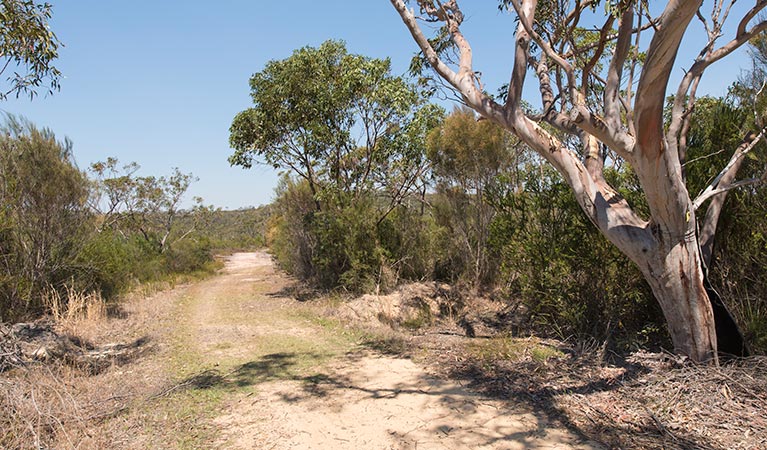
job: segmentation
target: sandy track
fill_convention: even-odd
[[[283,296],[286,279],[273,268],[269,256],[264,253],[237,253],[228,258],[224,273],[192,292],[191,334],[211,362],[223,358],[233,358],[242,363],[229,381],[239,386],[252,385],[252,391],[236,391],[226,400],[223,413],[212,421],[220,431],[219,448],[262,449],[557,449],[594,447],[564,429],[553,425],[540,414],[516,412],[503,402],[488,399],[471,392],[455,382],[432,377],[410,360],[379,355],[351,346],[348,351],[322,360],[313,367],[294,370],[314,354],[321,354],[332,337],[325,336],[328,332],[307,321],[291,316],[289,312],[298,302]],[[281,342],[289,342],[299,338],[304,345],[280,347]],[[264,347],[264,342],[277,342],[276,347]]]

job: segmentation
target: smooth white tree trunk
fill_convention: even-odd
[[[711,303],[704,285],[704,277],[697,240],[693,235],[691,238],[662,244],[657,254],[648,258],[646,265],[641,268],[644,275],[662,309],[676,353],[688,356],[692,360],[698,362],[717,359],[717,344],[715,324]]]
[[[472,62],[472,48],[460,29],[464,18],[456,0],[411,2],[419,9],[419,16],[402,0],[391,0],[431,68],[477,113],[509,130],[550,163],[570,185],[581,208],[598,229],[641,269],[663,311],[676,352],[698,362],[717,361],[717,334],[740,333],[722,305],[715,311],[708,294],[695,213],[703,198],[692,200],[686,187],[682,168],[686,154],[687,136],[697,85],[705,69],[767,29],[767,19],[750,26],[767,2],[759,1],[742,15],[732,40],[718,47],[714,44],[724,33],[722,26],[731,10],[723,1],[715,1],[713,13],[700,12],[701,0],[668,0],[662,13],[647,24],[645,3],[628,0],[619,2],[604,23],[592,62],[583,65],[572,53],[572,34],[582,13],[594,5],[589,1],[564,2],[562,7],[573,8],[561,16],[570,25],[564,35],[539,32],[535,25],[538,0],[509,0],[504,3],[518,15],[512,72],[504,105],[487,95]],[[603,178],[604,160],[600,155],[600,144],[609,148],[616,157],[628,162],[637,176],[650,210],[650,218],[640,217]],[[683,76],[668,115],[665,110],[668,84],[683,37],[696,12],[709,34],[700,54]],[[417,17],[444,24],[459,58],[442,58],[417,23]],[[530,66],[534,67],[544,112],[536,117],[524,111],[521,97]],[[611,60],[602,77],[602,104],[585,101],[598,93],[589,90],[588,74],[594,75],[600,57]],[[642,32],[653,33],[639,72],[637,52],[630,61],[631,45],[640,45]],[[719,209],[714,204],[715,217],[704,222],[704,250],[710,255],[709,236],[715,232]],[[559,141],[558,133],[579,138],[583,143],[580,155]],[[739,165],[730,164],[725,170],[734,178]],[[623,69],[628,65],[632,67],[626,83]],[[718,323],[723,309],[729,321]],[[555,134],[542,126],[542,121],[557,130]],[[640,73],[634,94],[633,74]],[[531,56],[531,43],[535,44],[537,55]],[[723,188],[714,184],[708,192]]]

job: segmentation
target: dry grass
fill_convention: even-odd
[[[107,306],[99,291],[80,291],[68,284],[63,294],[53,288],[49,289],[44,293],[43,302],[47,309],[58,330],[64,333],[78,335],[85,331],[89,331],[104,324],[107,317]]]
[[[72,448],[104,448],[109,446],[107,437],[97,431],[101,421],[124,408],[124,396],[113,394],[113,390],[101,380],[88,377],[88,384],[81,382],[87,375],[77,369],[60,363],[17,369],[0,380],[0,429],[4,430],[0,435],[0,448],[9,449]]]
[[[147,421],[162,420],[145,412],[159,410],[152,396],[161,391],[170,383],[159,359],[158,341],[162,341],[172,322],[175,302],[178,292],[170,291],[160,292],[147,298],[135,293],[122,300],[119,311],[107,313],[107,306],[100,296],[68,290],[62,297],[51,293],[47,300],[57,331],[81,338],[85,341],[107,347],[116,342],[132,342],[143,338],[149,342],[140,355],[155,354],[132,361],[115,361],[105,370],[94,373],[89,367],[73,366],[64,360],[48,361],[44,363],[29,363],[0,374],[0,449],[36,449],[45,448],[66,449],[143,448],[142,436],[150,425]]]
[[[491,363],[498,360],[505,360],[517,362],[529,360],[540,362],[545,362],[552,358],[564,358],[565,354],[555,345],[542,339],[533,337],[525,338],[516,338],[508,336],[498,336],[490,338],[470,341],[464,348],[468,355],[485,363]]]

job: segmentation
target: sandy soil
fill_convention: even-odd
[[[455,383],[426,376],[421,369],[408,360],[368,355],[362,355],[340,362],[332,376],[308,385],[297,381],[267,383],[255,398],[240,399],[229,414],[220,417],[215,421],[223,427],[223,446],[239,448],[291,449],[542,449],[590,448],[566,431],[551,426],[546,420],[529,413],[515,413],[499,402],[485,399],[469,392]]]
[[[224,413],[213,420],[220,433],[218,446],[222,448],[301,449],[538,449],[592,448],[596,446],[549,422],[543,415],[515,410],[513,405],[481,397],[456,383],[431,376],[410,360],[379,355],[363,349],[357,349],[322,362],[311,370],[289,372],[289,368],[299,356],[294,348],[272,350],[239,368],[250,368],[248,382],[254,383],[254,389],[246,393],[238,391],[225,401]],[[194,298],[191,325],[201,347],[213,358],[237,357],[246,359],[250,348],[256,353],[263,341],[280,337],[321,341],[320,332],[309,322],[290,318],[285,309],[295,308],[297,302],[283,295],[286,279],[272,267],[270,257],[264,253],[239,253],[231,256],[222,275],[204,284],[206,291],[189,292]],[[228,297],[250,293],[253,300],[227,303],[221,294],[225,292]],[[225,313],[235,303],[241,314]]]

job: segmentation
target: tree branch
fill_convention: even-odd
[[[672,68],[682,39],[690,21],[698,9],[699,2],[680,0],[670,0],[658,21],[658,28],[651,41],[636,96],[635,117],[635,127],[638,134],[637,139],[644,156],[649,160],[656,159],[663,150],[663,109],[666,94],[663,88],[658,90],[658,86],[667,86]]]
[[[749,153],[764,136],[767,131],[767,127],[764,127],[758,134],[750,133],[746,136],[736,150],[728,163],[720,172],[714,180],[697,196],[693,202],[694,209],[698,209],[707,200],[721,192],[724,192],[729,189],[719,190],[720,188],[724,188],[731,183],[741,166],[745,156]]]
[[[586,96],[588,85],[588,79],[591,72],[604,53],[604,51],[607,41],[606,37],[609,31],[611,31],[615,19],[614,15],[610,15],[601,29],[597,47],[591,59],[587,62],[582,70],[582,82],[581,91],[584,96]]]
[[[505,113],[503,108],[478,88],[472,66],[471,48],[459,28],[462,18],[462,14],[455,0],[439,5],[439,9],[433,6],[433,2],[418,0],[422,10],[446,23],[453,39],[459,49],[459,69],[458,73],[452,70],[439,56],[419,27],[416,20],[413,10],[407,8],[403,0],[389,0],[397,11],[432,68],[461,94],[465,102],[485,117],[505,122]]]
[[[741,187],[760,184],[764,181],[765,177],[763,176],[758,178],[752,178],[746,179],[731,183],[726,186],[717,188],[709,192],[704,196],[701,197],[701,202],[704,202],[710,198],[722,193]]]
[[[622,126],[621,122],[620,103],[620,86],[623,69],[630,47],[634,17],[633,12],[633,5],[629,2],[624,6],[625,10],[621,16],[618,33],[618,38],[614,55],[610,62],[604,96],[605,106],[605,118],[607,123],[611,130],[621,130]]]

